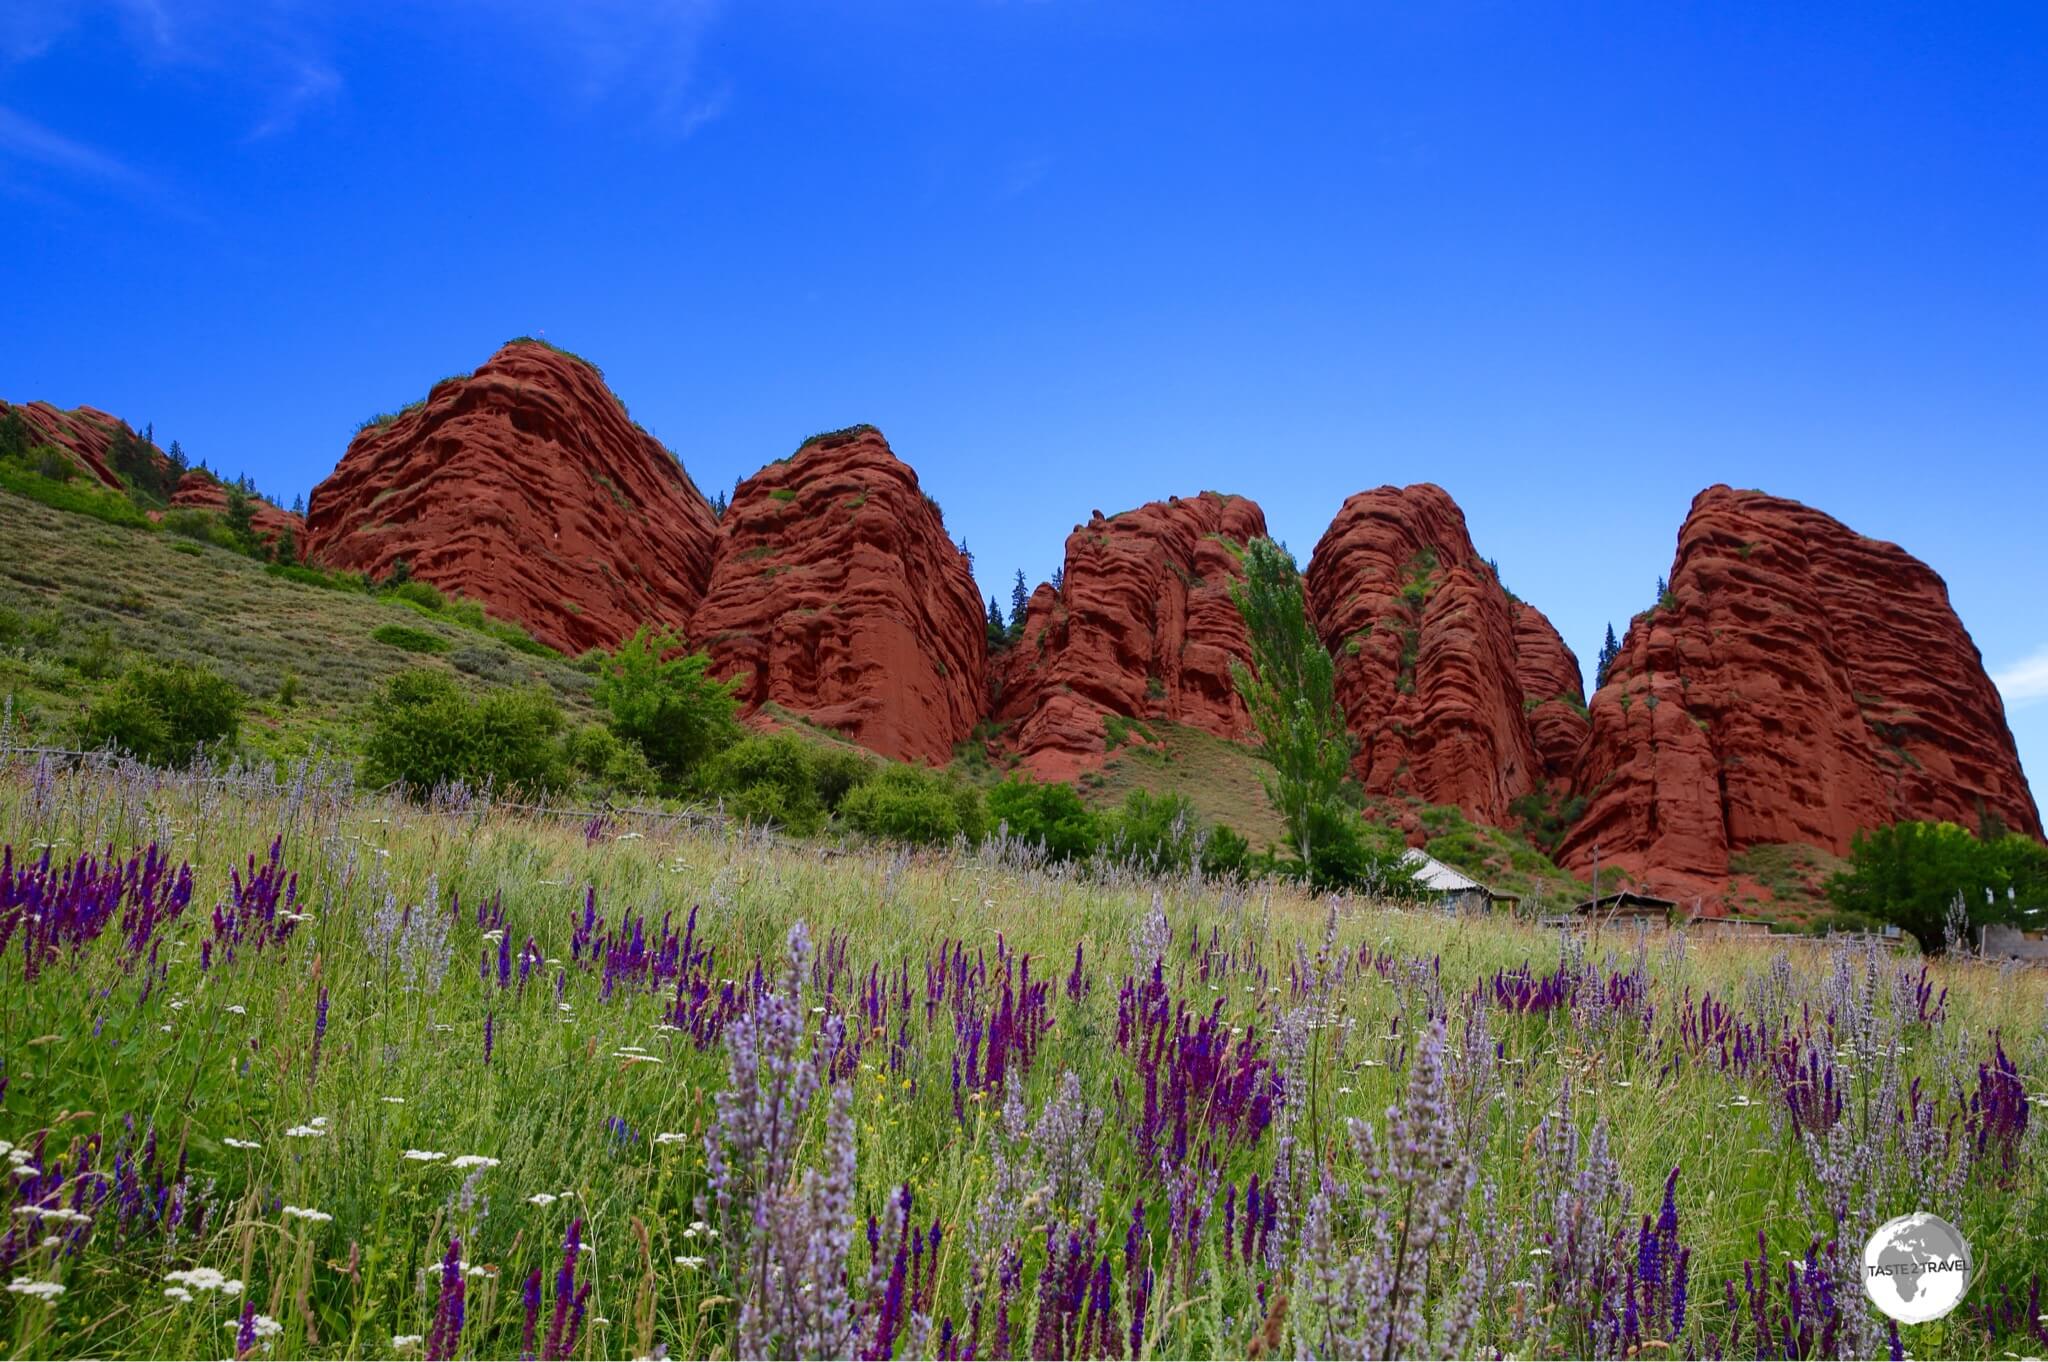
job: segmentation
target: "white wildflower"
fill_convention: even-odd
[[[499,1166],[500,1159],[474,1154],[469,1154],[456,1157],[450,1161],[450,1166],[457,1169],[488,1168]]]
[[[65,1292],[65,1287],[58,1283],[34,1280],[24,1277],[15,1277],[7,1288],[8,1292],[41,1299],[45,1304],[54,1304],[55,1298]]]
[[[421,1162],[434,1162],[447,1158],[446,1152],[418,1149],[408,1149],[402,1152],[402,1159]]]

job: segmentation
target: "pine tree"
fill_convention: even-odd
[[[304,496],[302,494],[295,497],[291,510],[294,514],[303,518],[306,512],[306,508]]]
[[[172,468],[173,473],[181,475],[187,467],[187,458],[178,440],[173,439],[166,452],[166,456]]]
[[[1057,566],[1053,569],[1050,581],[1055,591],[1063,590],[1063,581],[1064,575],[1063,566]]]
[[[974,557],[968,545],[967,539],[963,536],[958,542],[958,549],[960,553],[966,560],[966,564],[970,574],[974,571]]]
[[[715,519],[722,519],[728,508],[728,500],[724,492],[721,488],[715,495],[711,503],[711,508]]]
[[[1601,647],[1596,670],[1596,689],[1605,684],[1609,673],[1619,653],[1619,644],[1610,621],[1607,627],[1604,641]]]
[[[1011,639],[1021,637],[1026,617],[1029,597],[1024,572],[1020,569],[1016,571],[1011,596],[1011,605],[1008,626]]]
[[[991,651],[998,651],[1007,646],[1010,640],[999,601],[995,596],[990,595],[987,606],[986,631],[988,646]]]

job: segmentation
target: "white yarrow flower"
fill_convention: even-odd
[[[447,1158],[446,1152],[418,1149],[406,1149],[401,1156],[404,1160],[423,1162],[434,1162]]]
[[[488,1168],[499,1166],[500,1159],[480,1155],[469,1154],[456,1157],[450,1161],[450,1166],[457,1169]]]

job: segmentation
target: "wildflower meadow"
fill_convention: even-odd
[[[0,1338],[11,1357],[1644,1357],[2021,1356],[2048,1350],[2047,985],[2039,972],[1898,953],[1880,942],[1718,942],[1634,929],[1574,932],[1255,884],[1077,868],[1000,839],[938,852],[790,841],[680,815],[570,813],[505,807],[457,788],[420,805],[356,790],[345,767],[178,772],[0,752],[0,1156],[6,1165]],[[1946,1320],[1894,1327],[1864,1300],[1861,1247],[1884,1220],[1918,1209],[1944,1216],[1970,1238],[1977,1277]]]

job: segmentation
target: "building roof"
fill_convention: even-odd
[[[1409,848],[1402,854],[1403,863],[1411,867],[1416,882],[1436,893],[1486,892],[1485,887],[1469,877],[1430,856],[1419,848]]]
[[[1600,913],[1608,914],[1669,913],[1677,908],[1676,901],[1629,891],[1620,891],[1576,904],[1574,911],[1581,914]]]

